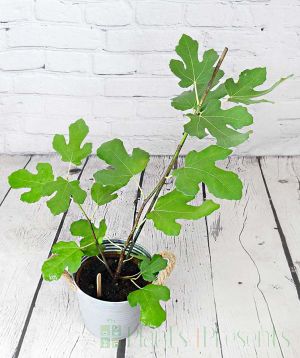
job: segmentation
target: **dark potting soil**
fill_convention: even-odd
[[[96,280],[98,273],[101,273],[102,285],[102,294],[100,300],[115,302],[126,301],[129,293],[136,290],[138,288],[128,279],[120,279],[114,284],[112,284],[112,279],[105,267],[96,257],[89,257],[82,265],[75,276],[76,282],[82,291],[92,297],[97,298],[96,291]],[[138,260],[132,259],[124,263],[120,276],[130,276],[139,272],[138,264]],[[115,253],[105,253],[105,256],[109,265],[113,272],[116,270],[118,262],[119,255]],[[139,287],[143,287],[149,283],[141,277],[135,281]]]

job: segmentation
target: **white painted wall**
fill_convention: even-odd
[[[242,69],[265,65],[269,70],[269,83],[283,76],[294,72],[295,78],[284,84],[271,95],[277,104],[255,106],[252,111],[256,119],[252,140],[239,149],[239,154],[300,154],[300,0],[169,0],[127,0],[0,0],[0,152],[49,152],[52,135],[57,132],[64,132],[71,121],[83,116],[88,122],[93,134],[92,140],[97,143],[116,136],[121,136],[129,146],[140,146],[154,153],[172,153],[181,134],[182,114],[172,109],[169,100],[178,90],[175,79],[168,69],[168,61],[174,54],[173,50],[181,34],[186,33],[198,39],[205,49],[212,47],[219,51],[228,46],[230,51],[223,68],[231,75],[239,73]]]

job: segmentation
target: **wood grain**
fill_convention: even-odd
[[[262,158],[261,163],[263,174],[265,177],[270,194],[273,203],[290,251],[295,271],[300,275],[300,157],[275,157],[273,158]]]
[[[239,357],[300,357],[300,348],[298,336],[298,324],[300,317],[300,308],[297,295],[284,254],[258,164],[255,158],[242,159],[232,158],[227,167],[232,170],[238,172],[244,183],[244,196],[240,202],[216,200],[221,203],[221,209],[207,218],[209,230],[211,258],[212,262],[216,304],[223,354],[224,358]]]
[[[177,260],[176,268],[167,283],[171,290],[171,300],[165,304],[167,311],[167,321],[157,331],[143,326],[126,343],[126,358],[168,357],[245,358],[278,358],[300,358],[299,328],[300,314],[299,300],[263,179],[263,174],[296,270],[299,270],[300,204],[299,196],[300,158],[268,158],[261,160],[262,174],[256,158],[231,158],[226,167],[238,172],[244,183],[244,197],[240,202],[215,200],[221,203],[221,209],[205,220],[184,222],[180,237],[168,237],[153,229],[152,223],[148,221],[138,241],[152,253],[169,250],[176,254]],[[41,264],[47,256],[62,217],[53,217],[43,202],[29,205],[19,201],[20,192],[11,190],[0,208],[1,221],[0,288],[0,357],[12,357],[17,344],[39,280]],[[81,319],[75,295],[64,280],[53,283],[43,282],[37,296],[21,349],[19,358],[65,358],[116,357],[117,347],[104,348],[103,344],[86,330]],[[120,196],[114,204],[102,207],[96,213],[97,219],[106,218],[109,238],[126,238],[132,224],[137,183],[133,181],[121,191]],[[143,179],[143,193],[148,193],[169,161],[169,157],[152,157]],[[25,157],[0,157],[1,180],[8,173],[26,164]],[[28,165],[28,170],[33,170],[38,161],[50,161],[58,175],[65,173],[68,165],[54,156],[34,156]],[[81,217],[80,212],[72,204],[61,230],[59,240],[71,240],[69,229],[71,222]],[[81,179],[83,188],[90,188],[92,181],[92,174],[101,167],[100,161],[93,157],[88,162]],[[91,201],[86,201],[85,206],[89,213],[94,212],[95,206]],[[172,190],[173,182],[170,178],[164,192]],[[119,350],[123,355],[124,340]],[[202,203],[201,194],[195,203]],[[9,187],[4,187],[4,196]]]

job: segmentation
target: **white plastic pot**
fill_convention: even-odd
[[[117,302],[113,302],[103,301],[92,297],[83,292],[77,285],[75,281],[75,273],[73,276],[73,282],[76,288],[81,314],[86,327],[91,333],[102,340],[120,340],[128,337],[135,332],[139,325],[140,321],[140,311],[139,306],[131,307],[127,301]],[[138,255],[144,255],[151,257],[149,253],[140,245],[135,245],[135,246],[131,253]],[[119,250],[108,241],[104,241],[103,244],[106,252],[114,252]],[[114,240],[112,241],[120,246],[124,246],[124,242],[120,240]],[[88,259],[86,256],[82,261]]]

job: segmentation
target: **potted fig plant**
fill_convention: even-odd
[[[178,220],[194,220],[203,218],[219,208],[219,204],[213,200],[206,200],[200,205],[189,204],[199,193],[201,183],[205,184],[208,190],[214,197],[231,200],[239,200],[242,195],[242,183],[237,174],[217,166],[216,161],[226,160],[231,153],[232,149],[248,139],[251,131],[240,131],[254,122],[247,108],[251,104],[268,101],[261,98],[287,78],[281,79],[268,89],[256,90],[266,79],[266,68],[247,69],[241,73],[236,81],[231,78],[222,81],[224,73],[220,68],[227,52],[226,47],[220,57],[213,49],[205,51],[201,60],[198,56],[198,42],[183,34],[175,50],[180,59],[171,60],[170,69],[179,79],[179,86],[187,90],[171,100],[173,107],[184,112],[187,119],[183,135],[169,164],[151,192],[145,195],[136,215],[132,229],[123,240],[109,240],[105,220],[88,216],[84,207],[87,192],[81,188],[79,181],[60,176],[56,177],[49,163],[39,163],[34,174],[23,168],[9,175],[9,183],[12,188],[30,188],[21,195],[21,200],[31,204],[47,196],[47,205],[53,215],[58,215],[67,211],[72,201],[82,213],[82,218],[72,223],[69,229],[75,241],[59,241],[52,246],[52,255],[42,265],[42,276],[46,281],[58,280],[63,274],[71,278],[77,289],[80,307],[87,328],[94,334],[99,336],[101,326],[111,322],[120,327],[119,339],[126,337],[136,329],[140,321],[145,325],[158,328],[166,318],[166,313],[159,302],[170,300],[170,291],[157,276],[166,276],[166,270],[170,271],[174,262],[172,255],[150,254],[136,243],[145,224],[151,220],[157,230],[171,236],[180,235],[181,225]],[[90,192],[91,198],[99,206],[106,205],[118,198],[118,191],[127,185],[129,181],[145,169],[149,161],[149,154],[143,150],[135,147],[130,155],[120,139],[114,139],[100,145],[96,152],[98,158],[106,163],[108,168],[96,171]],[[63,135],[54,135],[53,147],[64,162],[79,166],[92,152],[92,143],[83,143],[88,133],[88,126],[81,119],[70,125],[68,141]],[[183,168],[172,169],[188,137],[206,138],[209,134],[216,142],[200,151],[193,150],[186,155]],[[174,177],[175,189],[165,195],[159,195],[169,176]],[[232,106],[227,109],[221,108],[225,100]]]

